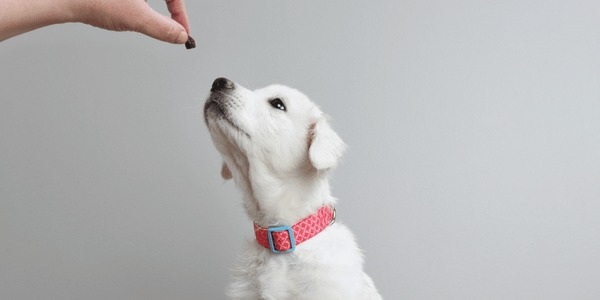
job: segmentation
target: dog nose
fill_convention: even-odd
[[[215,80],[212,85],[211,92],[221,91],[230,90],[234,88],[234,83],[226,78],[222,77],[220,77]]]

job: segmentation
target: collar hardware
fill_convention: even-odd
[[[285,253],[290,252],[295,250],[295,242],[293,230],[291,226],[282,226],[278,227],[274,227],[268,228],[268,233],[267,231],[269,242],[270,248],[273,253]],[[282,231],[287,231],[289,235],[290,249],[283,251],[279,251],[275,249],[275,245],[273,236],[273,232],[284,232]]]

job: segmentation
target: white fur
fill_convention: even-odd
[[[335,167],[346,146],[331,128],[321,110],[299,91],[280,85],[273,85],[253,92],[231,82],[230,88],[211,92],[205,106],[205,119],[215,146],[222,155],[223,163],[221,174],[224,179],[232,178],[244,194],[244,203],[248,216],[260,227],[292,225],[316,211],[324,205],[335,204],[336,199],[331,196],[327,176],[330,170]],[[253,240],[248,242],[245,255],[236,265],[228,293],[229,299],[345,299],[381,299],[369,277],[362,270],[363,259],[349,228],[337,222],[316,236],[297,246],[294,252],[276,255]],[[279,97],[284,103],[286,111],[274,108],[269,101]]]

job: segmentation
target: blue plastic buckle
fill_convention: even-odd
[[[295,250],[295,241],[293,231],[291,227],[292,226],[280,226],[282,227],[278,227],[268,228],[268,238],[271,250],[274,253],[285,253],[290,252]],[[290,239],[291,245],[291,249],[284,251],[279,251],[275,249],[272,233],[273,232],[281,232],[284,231],[288,231]]]

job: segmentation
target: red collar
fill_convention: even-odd
[[[294,251],[295,246],[313,237],[335,222],[335,208],[332,206],[324,206],[315,213],[291,226],[285,226],[265,228],[260,227],[254,223],[254,229],[257,241],[259,244],[275,253],[284,253]]]

